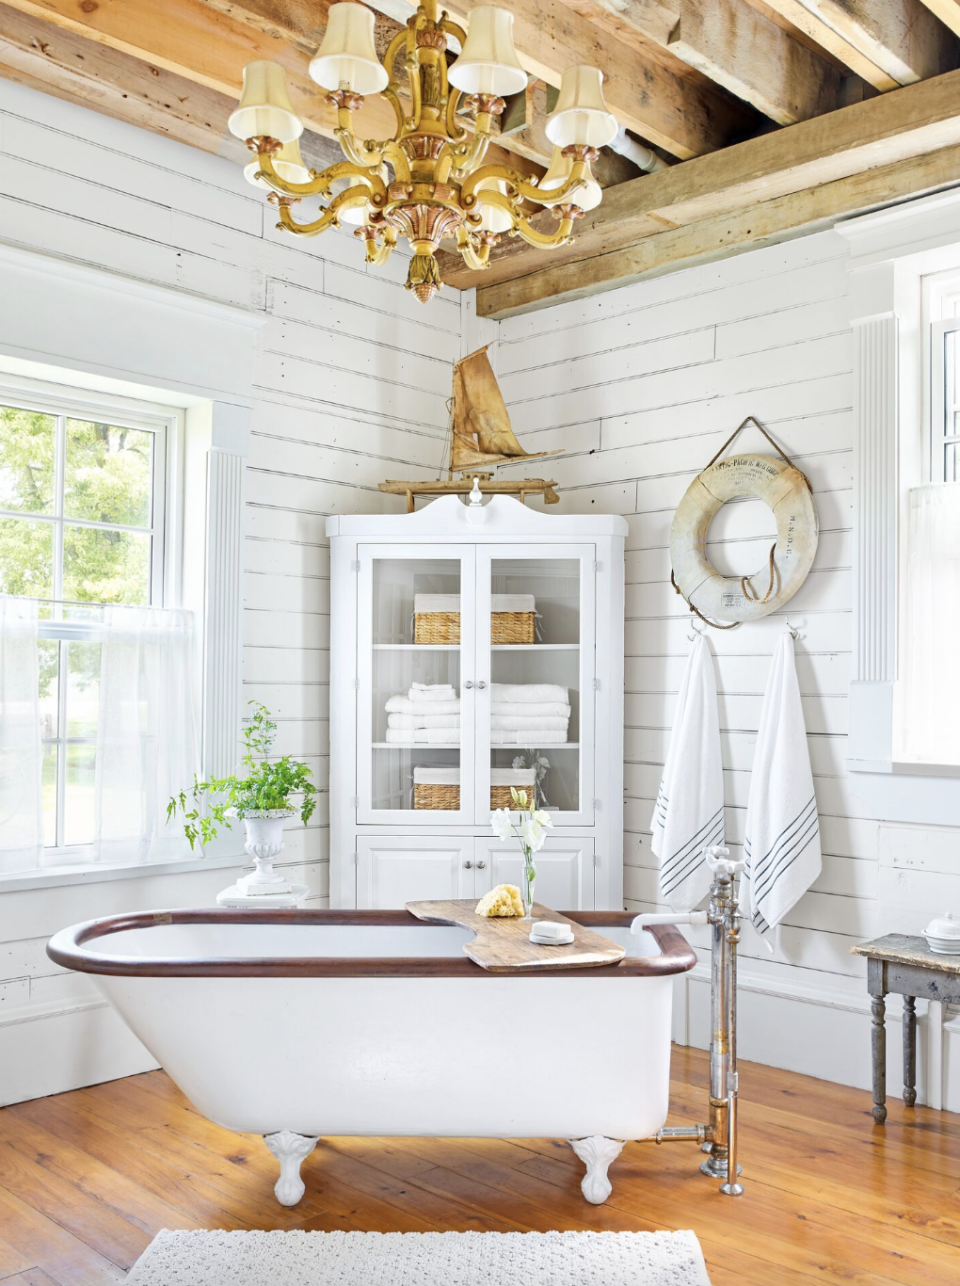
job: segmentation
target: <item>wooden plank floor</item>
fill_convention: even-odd
[[[960,1116],[893,1103],[885,1130],[873,1125],[867,1093],[752,1064],[742,1064],[742,1147],[746,1195],[736,1200],[718,1195],[717,1185],[701,1176],[694,1144],[630,1144],[612,1170],[614,1194],[604,1207],[590,1207],[578,1192],[582,1168],[565,1145],[557,1141],[331,1139],[323,1141],[303,1169],[308,1192],[296,1210],[283,1210],[272,1197],[277,1165],[258,1139],[231,1134],[199,1116],[160,1071],[0,1110],[0,1283],[4,1286],[94,1286],[119,1281],[160,1228],[435,1230],[693,1229],[701,1239],[714,1286],[807,1286],[955,1286],[960,1280]],[[705,1119],[707,1065],[700,1050],[674,1050],[672,1124]]]

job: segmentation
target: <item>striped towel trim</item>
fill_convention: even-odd
[[[815,795],[776,839],[759,863],[754,861],[751,840],[745,839],[744,847],[749,869],[743,875],[748,882],[759,864],[762,869],[753,884],[751,904],[753,908],[752,921],[760,933],[767,933],[771,927],[760,909],[761,904],[772,895],[777,882],[783,874],[802,854],[819,833],[819,819],[816,807]]]
[[[703,849],[716,842],[715,836],[718,831],[722,834],[724,823],[723,813],[724,808],[722,804],[717,811],[695,834],[692,838],[672,855],[661,867],[661,890],[664,895],[676,888],[685,879],[701,857]],[[707,838],[704,833],[709,833]]]

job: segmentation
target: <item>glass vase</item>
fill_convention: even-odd
[[[535,892],[536,869],[532,862],[525,861],[523,866],[521,891],[524,908],[524,920],[533,920],[533,908]]]

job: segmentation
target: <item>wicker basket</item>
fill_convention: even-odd
[[[449,612],[435,613],[419,613],[415,615],[414,642],[423,645],[456,644],[460,643],[460,614]],[[501,612],[491,614],[491,644],[533,644],[535,640],[535,626],[536,614],[532,612]]]
[[[458,811],[460,804],[459,785],[418,783],[414,787],[414,806],[415,810]],[[490,809],[513,808],[510,786],[491,786]]]

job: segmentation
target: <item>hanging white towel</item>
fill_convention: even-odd
[[[791,634],[784,633],[775,651],[760,718],[745,825],[745,857],[744,892],[754,926],[764,935],[777,926],[821,873],[821,852],[818,817]]]
[[[693,644],[682,683],[664,771],[652,820],[652,850],[660,859],[660,898],[676,911],[692,911],[708,891],[712,877],[703,856],[706,847],[723,844],[724,828],[723,784],[716,685],[712,655],[706,639],[700,634]]]

